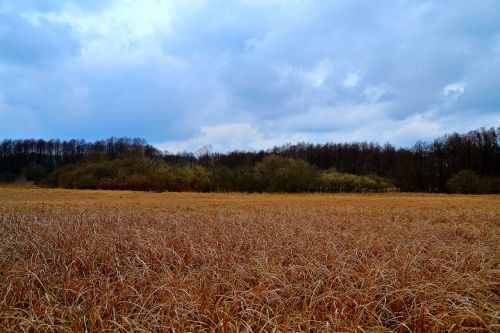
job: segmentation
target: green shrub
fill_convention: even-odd
[[[165,164],[159,166],[156,170],[153,171],[151,178],[153,185],[154,190],[159,192],[171,190],[172,185],[174,181],[174,175],[173,168]]]
[[[255,174],[260,183],[261,190],[272,192],[305,192],[313,190],[317,175],[317,171],[310,165],[304,161],[300,160],[295,160],[291,158],[286,158],[278,156],[267,156],[263,161],[258,163],[255,167]]]
[[[374,175],[360,176],[350,174],[342,173],[333,170],[324,173],[320,176],[318,184],[318,190],[321,192],[382,192],[395,190],[394,185],[382,178]]]
[[[316,191],[325,192],[373,192],[386,191],[392,189],[393,185],[384,179],[375,175],[359,176],[341,173],[334,171],[321,172],[304,161],[278,156],[268,156],[254,166],[239,169],[219,168],[207,169],[199,164],[191,167],[170,166],[164,162],[134,155],[123,159],[107,160],[86,160],[74,165],[69,165],[61,168],[52,173],[41,182],[41,186],[86,189],[93,189],[163,191],[233,191],[256,192],[312,192]]]
[[[190,187],[195,191],[210,191],[211,187],[211,179],[210,175],[206,169],[204,167],[197,165],[192,168],[191,171]]]

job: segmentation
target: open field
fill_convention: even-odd
[[[465,196],[390,194],[366,195],[271,195],[113,192],[95,191],[44,190],[33,188],[0,188],[0,332],[39,331],[226,331],[316,331],[483,332],[500,332],[500,196]]]

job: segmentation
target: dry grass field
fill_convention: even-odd
[[[332,332],[500,332],[500,196],[465,196],[390,194],[366,195],[272,195],[162,193],[49,190],[30,188],[0,188],[0,332],[76,332],[107,331],[180,332],[191,331],[244,332],[297,331]]]

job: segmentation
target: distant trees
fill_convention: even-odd
[[[137,154],[152,157],[162,157],[162,153],[154,147],[147,144],[144,139],[136,138],[112,138],[105,140],[92,142],[87,142],[84,140],[73,140],[63,141],[55,139],[49,140],[37,140],[33,139],[17,140],[3,140],[0,144],[0,182],[2,178],[12,179],[12,174],[25,176],[29,180],[39,181],[53,171],[60,167],[80,161],[84,158],[99,161],[104,158],[115,159],[130,154]]]
[[[391,190],[395,187],[382,178],[375,176],[357,176],[337,173],[330,171],[325,173],[313,167],[304,161],[273,155],[268,156],[251,168],[230,169],[223,167],[210,170],[200,165],[186,166],[172,166],[161,160],[129,155],[114,160],[106,159],[99,161],[85,159],[77,164],[67,165],[56,170],[39,183],[43,186],[82,189],[140,190],[145,191],[194,191],[207,192],[211,191],[272,192],[373,192]]]
[[[469,170],[493,185],[500,174],[500,128],[482,128],[465,134],[452,133],[428,142],[419,141],[409,148],[397,148],[388,143],[384,145],[363,142],[315,144],[301,143],[293,145],[289,144],[260,151],[235,151],[227,153],[212,153],[210,147],[198,150],[196,154],[189,153],[175,154],[160,151],[139,138],[114,138],[92,142],[81,140],[3,140],[0,144],[0,182],[10,182],[22,175],[29,180],[39,182],[43,179],[52,186],[87,188],[125,188],[130,187],[154,190],[239,191],[283,191],[290,192],[347,190],[351,191],[386,188],[388,184],[403,191],[438,192],[462,192],[464,188],[454,184],[459,180],[450,180],[463,170]],[[486,192],[497,192],[496,187],[490,188]]]

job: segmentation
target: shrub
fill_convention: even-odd
[[[18,175],[11,173],[6,172],[4,173],[0,173],[0,183],[11,183],[15,181],[18,177]]]
[[[210,191],[211,187],[211,179],[210,175],[206,169],[204,167],[197,165],[192,168],[191,171],[190,187],[195,191]]]
[[[496,194],[496,193],[500,193],[500,177],[493,177],[487,176],[489,177],[483,177],[484,181],[483,180],[486,191],[485,193]]]
[[[173,168],[165,164],[159,166],[152,174],[151,178],[153,183],[154,190],[161,192],[171,190],[172,185],[174,180]]]
[[[387,191],[393,189],[393,185],[384,179],[375,175],[357,176],[333,171],[321,172],[304,161],[274,155],[265,158],[253,167],[230,169],[225,167],[208,169],[200,165],[189,167],[171,166],[160,160],[154,160],[149,158],[133,156],[124,159],[93,161],[86,160],[77,164],[63,167],[52,173],[41,182],[41,186],[86,189],[132,190],[159,191],[234,191],[257,192],[290,192],[294,193],[319,191],[324,192],[374,192]]]
[[[500,177],[493,177],[483,176],[479,175],[473,171],[469,170],[462,170],[449,179],[446,184],[447,189],[451,193],[473,194],[496,193],[500,193]]]
[[[263,161],[258,163],[255,167],[255,172],[257,177],[260,178],[262,190],[272,192],[305,192],[313,190],[317,175],[316,170],[310,165],[304,161],[300,160],[295,160],[291,158],[286,158],[278,156],[267,156]]]
[[[322,192],[382,192],[394,190],[394,185],[382,178],[374,175],[364,176],[359,176],[350,174],[342,173],[333,170],[323,173],[319,179],[318,190]]]
[[[26,178],[27,180],[32,181],[37,181],[41,179],[45,176],[46,176],[47,172],[43,166],[37,164],[33,164],[28,167],[22,169],[22,173]]]

